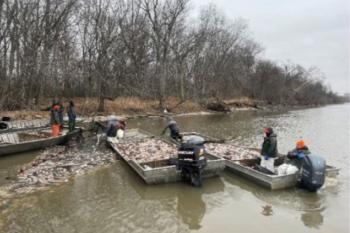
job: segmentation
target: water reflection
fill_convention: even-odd
[[[294,210],[300,213],[300,218],[306,227],[311,227],[316,228],[320,226],[323,222],[323,217],[322,213],[326,208],[325,204],[326,202],[326,197],[328,194],[326,190],[321,190],[317,193],[311,193],[307,191],[296,188],[281,190],[272,191],[253,183],[233,174],[227,172],[224,176],[226,182],[232,185],[232,187],[238,187],[243,190],[247,191],[266,204],[261,207],[261,214],[265,216],[273,216],[274,214],[273,207],[280,207]],[[230,187],[226,187],[226,189],[230,189]]]
[[[262,210],[261,214],[265,216],[272,216],[273,214],[273,210],[271,205],[264,205],[263,207],[262,205]]]
[[[182,220],[191,230],[196,229],[200,229],[201,227],[201,222],[206,212],[206,205],[204,201],[202,199],[202,194],[194,189],[194,192],[180,192],[177,196],[177,211]]]
[[[307,227],[319,229],[318,228],[322,225],[323,221],[323,214],[322,216],[321,212],[306,212],[302,214],[301,215],[301,219],[305,226]]]
[[[325,199],[327,194],[325,190],[318,191],[320,192],[318,193],[309,193],[305,191],[299,191],[300,200],[298,201],[302,203],[302,206],[300,207],[301,215],[301,219],[303,223],[306,227],[315,228],[317,229],[322,225],[323,221],[323,212],[326,208],[325,204],[323,204],[327,201]]]
[[[212,211],[213,209],[221,207],[223,203],[216,194],[224,192],[225,186],[222,180],[218,177],[204,180],[202,188],[195,188],[186,183],[178,183],[158,185],[147,185],[138,177],[133,174],[131,176],[127,176],[128,182],[142,200],[146,201],[153,204],[165,202],[164,201],[173,203],[172,206],[162,206],[166,209],[169,210],[175,207],[175,211],[182,223],[186,225],[189,230],[197,230],[201,228],[201,223],[204,216]]]

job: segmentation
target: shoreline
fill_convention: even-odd
[[[190,100],[181,100],[175,97],[170,97],[166,99],[164,104],[165,108],[160,110],[158,100],[145,99],[134,97],[121,97],[111,100],[106,99],[104,102],[104,112],[98,112],[98,98],[85,98],[77,97],[72,99],[75,105],[77,116],[81,118],[89,118],[101,116],[115,115],[131,119],[147,117],[163,117],[168,115],[175,116],[187,116],[206,115],[228,113],[233,113],[243,111],[290,111],[294,110],[326,106],[328,105],[293,105],[271,104],[264,101],[242,97],[231,99],[222,100],[212,99],[203,100],[201,103]],[[49,119],[50,114],[47,109],[51,104],[51,98],[46,98],[41,104],[34,106],[29,106],[28,108],[19,110],[8,110],[0,112],[0,122],[3,117],[9,117],[11,121],[22,120]],[[61,99],[63,105],[66,106],[69,99]]]
[[[105,100],[104,109],[103,113],[98,111],[98,100],[95,98],[72,98],[75,105],[77,115],[84,118],[113,115],[124,116],[128,118],[155,117],[161,117],[167,115],[179,116],[200,115],[205,115],[223,113],[233,113],[239,111],[279,111],[292,110],[302,108],[316,107],[313,105],[306,106],[292,105],[275,105],[269,104],[263,101],[255,100],[244,97],[234,99],[222,100],[209,99],[202,103],[195,102],[190,100],[182,101],[177,98],[168,98],[165,102],[165,109],[160,109],[157,100],[142,99],[134,97],[121,97],[113,100]],[[8,117],[12,120],[28,120],[49,118],[50,113],[47,109],[51,104],[51,99],[47,98],[44,102],[37,106],[32,106],[25,109],[17,110],[8,110],[0,112],[0,121],[2,117]],[[66,107],[68,99],[62,99],[62,104]]]
[[[169,116],[177,117],[196,116],[200,116],[222,114],[232,114],[236,112],[253,111],[270,111],[274,112],[287,111],[291,111],[324,107],[329,105],[315,106],[286,106],[275,105],[271,106],[265,106],[257,108],[243,107],[237,107],[233,108],[229,111],[215,111],[209,110],[195,111],[179,112],[171,113],[173,112],[161,113],[162,112],[154,113],[147,112],[143,113],[128,114],[128,112],[114,113],[115,112],[110,113],[108,112],[98,113],[91,115],[83,115],[77,114],[77,123],[81,122],[85,123],[89,122],[93,120],[98,121],[105,121],[108,116],[114,115],[128,119],[149,118],[157,118]],[[0,117],[7,116],[11,118],[10,122],[13,121],[21,121],[42,120],[46,119],[49,120],[49,113],[41,111],[22,110],[20,111],[4,111]],[[23,116],[27,114],[27,118]],[[67,121],[67,117],[65,117],[65,121]]]

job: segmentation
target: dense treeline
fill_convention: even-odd
[[[214,5],[209,5],[201,10],[198,18],[193,19],[189,13],[190,3],[186,0],[0,0],[0,109],[13,109],[39,103],[43,98],[56,96],[61,97],[97,97],[100,101],[100,110],[103,110],[103,99],[107,97],[132,96],[157,99],[161,106],[167,96],[172,96],[199,101],[209,98],[216,98],[220,99],[244,96],[277,104],[321,104],[338,102],[339,98],[324,85],[316,69],[306,69],[298,65],[290,64],[277,64],[261,58],[262,48],[249,35],[246,22],[241,19],[230,21],[218,11]]]

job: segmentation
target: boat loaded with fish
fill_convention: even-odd
[[[269,174],[259,169],[260,161],[260,154],[258,149],[240,147],[228,142],[220,144],[214,143],[207,143],[205,149],[207,154],[209,154],[226,159],[225,160],[226,170],[247,178],[252,181],[270,189],[273,190],[281,189],[299,186],[310,191],[317,191],[324,183],[325,177],[334,177],[338,175],[339,169],[333,166],[327,165],[321,157],[313,155],[307,156],[301,161],[301,168],[290,174]],[[202,137],[209,142],[212,141],[224,141],[195,132],[188,132],[186,133],[182,133],[184,139],[185,139],[194,135]],[[275,161],[275,167],[278,167],[286,163],[287,159],[286,155],[279,154],[277,159]],[[170,139],[173,142],[179,144],[176,140]]]
[[[54,137],[51,136],[51,128],[45,128],[43,129],[26,130],[0,134],[0,156],[3,156],[12,154],[37,150],[52,146],[59,145],[66,143],[69,139],[80,134],[82,129],[78,128],[71,132],[68,131],[68,129],[63,129],[61,135]]]
[[[192,184],[197,186],[201,185],[201,179],[218,175],[225,167],[225,160],[219,157],[205,153],[201,148],[201,142],[192,141],[187,142],[186,146],[194,145],[196,151],[193,153],[186,148],[179,147],[175,144],[150,134],[150,133],[137,129],[128,129],[125,134],[123,139],[112,138],[108,138],[107,142],[116,153],[148,184],[154,184],[172,182],[188,179]],[[196,159],[192,158],[196,155]]]

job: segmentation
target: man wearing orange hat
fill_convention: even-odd
[[[305,157],[305,155],[307,155],[311,153],[308,148],[305,144],[304,140],[301,139],[296,142],[296,148],[289,152],[288,151],[287,157],[290,159],[301,159]]]

